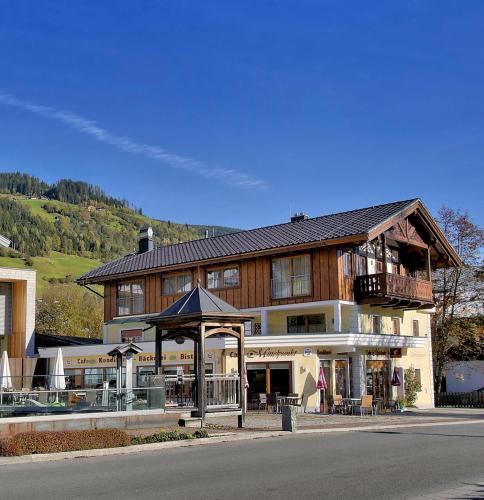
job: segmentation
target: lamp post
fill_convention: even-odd
[[[126,357],[126,410],[132,410],[132,405],[134,398],[132,391],[132,378],[133,374],[132,363],[133,355],[142,352],[142,349],[134,343],[129,343],[118,346],[109,352],[108,355],[116,358],[116,407],[117,411],[122,411],[122,375],[123,357]]]

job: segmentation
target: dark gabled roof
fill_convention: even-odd
[[[166,309],[158,316],[159,318],[189,315],[222,314],[242,314],[239,310],[208,291],[198,284],[195,288],[186,294]]]
[[[180,324],[195,321],[200,321],[207,318],[214,319],[233,320],[240,321],[252,319],[253,316],[242,312],[213,294],[198,284],[194,289],[188,292],[174,303],[158,315],[152,316],[145,321],[150,325],[175,324]]]
[[[102,339],[68,336],[52,335],[42,334],[35,332],[35,348],[42,347],[55,347],[91,345],[98,344],[102,344]]]
[[[77,281],[82,284],[104,281],[108,278],[125,274],[225,257],[235,256],[285,247],[313,243],[366,234],[417,201],[417,199],[412,199],[302,220],[249,230],[241,231],[220,236],[195,240],[154,249],[145,253],[128,255],[101,266],[82,275]]]

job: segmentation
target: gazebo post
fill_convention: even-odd
[[[197,351],[197,388],[198,410],[198,415],[202,420],[202,426],[206,425],[205,424],[206,401],[205,380],[205,326],[202,322],[199,328],[199,343]]]
[[[162,375],[162,331],[160,327],[156,326],[155,350],[155,366],[156,374],[158,375]]]
[[[245,324],[241,323],[240,330],[240,335],[237,341],[238,345],[238,358],[239,386],[239,398],[241,413],[238,417],[238,428],[244,428],[245,424],[245,410],[246,412],[245,403],[245,394],[246,390],[245,385],[245,361],[244,338],[244,325]]]
[[[196,335],[193,338],[193,352],[194,368],[195,380],[193,386],[193,400],[197,408],[199,407],[198,392],[198,339]]]

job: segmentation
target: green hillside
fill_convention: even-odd
[[[57,252],[53,252],[48,257],[31,257],[32,265],[28,266],[23,258],[18,254],[12,253],[13,257],[0,257],[0,267],[5,267],[27,269],[33,269],[37,271],[37,291],[40,295],[44,288],[50,284],[61,282],[68,282],[74,279],[78,276],[100,265],[103,262],[84,257],[73,255],[67,255]]]
[[[134,207],[127,201],[114,198],[106,194],[99,188],[80,181],[62,180],[52,186],[28,174],[12,173],[0,173],[0,233],[12,240],[14,250],[0,249],[0,266],[24,268],[29,267],[37,270],[39,292],[49,283],[70,281],[81,274],[101,264],[137,250],[139,229],[149,225],[153,227],[156,245],[166,245],[204,237],[206,230],[211,236],[234,232],[231,228],[208,226],[197,226],[157,220],[142,214],[141,210]]]

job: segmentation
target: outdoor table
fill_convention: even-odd
[[[344,398],[343,400],[345,405],[346,405],[348,414],[351,413],[352,415],[353,407],[358,405],[361,404],[361,398]]]

